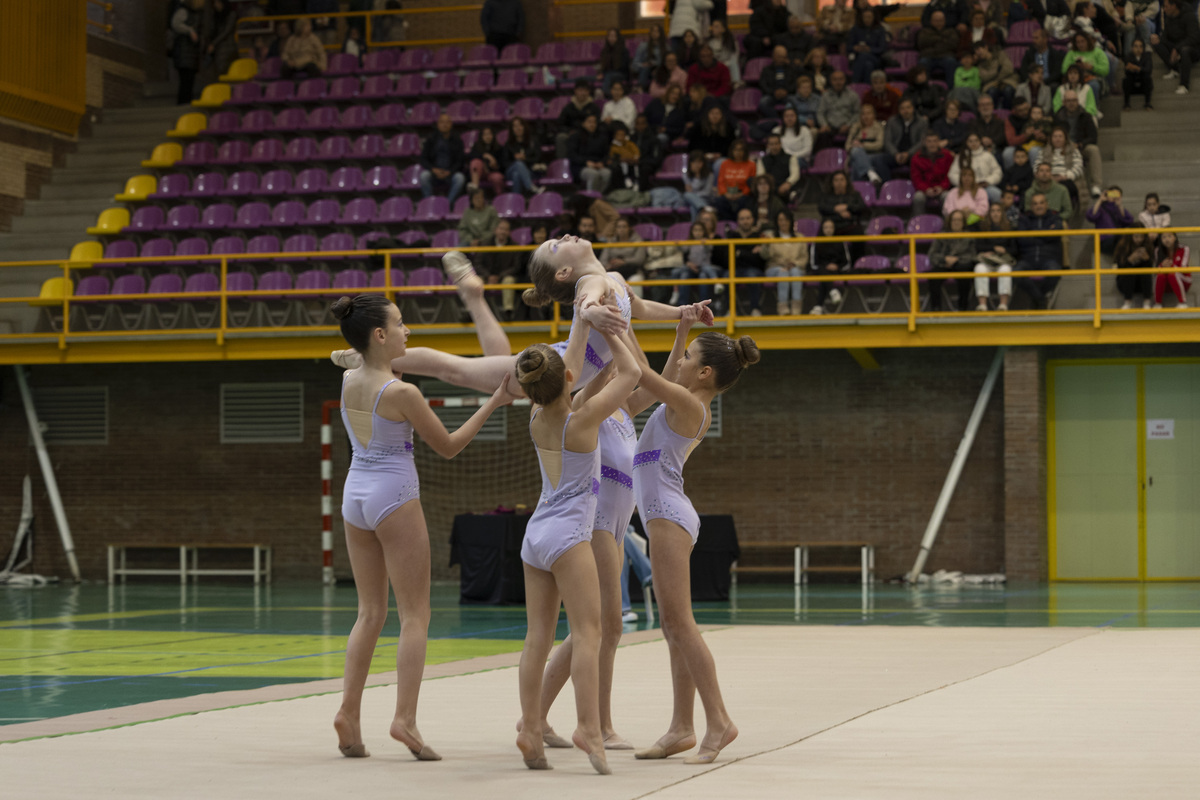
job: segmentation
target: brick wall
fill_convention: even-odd
[[[74,148],[73,142],[66,137],[16,122],[0,119],[0,231],[11,231],[11,218],[23,213],[25,200],[37,197],[41,185],[48,180],[51,167],[62,163],[67,153]]]
[[[1004,372],[1004,531],[1007,574],[1012,579],[1045,579],[1048,574],[1047,554],[1046,447],[1044,358],[1040,348],[1012,348],[1007,351]]]

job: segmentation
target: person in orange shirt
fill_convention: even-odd
[[[749,157],[749,149],[746,141],[738,139],[731,144],[728,158],[721,161],[717,173],[717,196],[715,206],[721,219],[733,220],[742,198],[750,192],[748,182],[756,173],[756,165]]]

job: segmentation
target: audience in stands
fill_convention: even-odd
[[[669,38],[672,46],[677,46],[684,38],[687,32],[694,33],[702,29],[702,14],[713,7],[712,0],[672,0],[669,21]]]
[[[1059,235],[1022,237],[1018,239],[1018,257],[1016,272],[1061,270],[1063,246]],[[1018,231],[1062,231],[1066,226],[1058,214],[1048,208],[1046,195],[1035,191],[1031,198],[1029,211],[1022,219]],[[1016,285],[1028,295],[1036,309],[1047,309],[1047,294],[1052,293],[1059,281],[1059,276],[1038,276],[1026,275],[1016,279]]]
[[[632,61],[623,36],[617,28],[610,28],[607,32],[600,54],[598,77],[602,82],[602,91],[607,94],[614,83],[620,81],[623,85],[629,83],[631,73]]]
[[[817,21],[817,31],[818,43],[829,51],[841,53],[845,47],[848,34],[855,22],[854,11],[847,6],[847,0],[835,0],[831,4],[821,7]]]
[[[627,131],[633,129],[637,113],[635,104],[625,91],[625,83],[619,80],[612,82],[609,93],[609,98],[605,103],[601,111],[600,118],[604,125],[611,127],[614,123],[619,122],[625,126]]]
[[[491,184],[494,194],[503,194],[505,184],[504,165],[505,154],[504,148],[497,140],[495,132],[491,126],[483,126],[479,131],[468,155],[469,180],[467,187],[470,191],[482,185],[485,179]]]
[[[171,16],[170,29],[173,36],[172,53],[172,60],[178,72],[179,82],[176,105],[190,104],[194,97],[196,76],[201,63],[200,42],[200,29],[202,17],[203,0],[189,0],[179,5]]]
[[[452,130],[453,125],[449,114],[441,113],[437,118],[436,131],[427,138],[422,147],[418,161],[420,167],[419,182],[423,198],[445,192],[451,207],[467,182],[463,170],[466,157],[460,136]]]
[[[757,0],[751,3],[752,11],[749,21],[749,31],[743,42],[743,47],[747,58],[750,59],[767,56],[773,50],[775,38],[786,32],[789,14],[785,0]],[[844,6],[845,0],[841,0]]]
[[[724,157],[734,139],[734,132],[723,108],[718,104],[712,104],[701,120],[692,127],[689,136],[689,150],[699,150],[705,153],[710,162],[714,162]]]
[[[488,285],[521,283],[529,280],[526,269],[527,253],[513,249],[481,253],[476,258],[480,276]],[[492,235],[482,243],[496,247],[511,247],[515,244],[511,237],[511,224],[508,220],[502,219],[495,224]],[[502,317],[506,321],[511,321],[517,314],[515,290],[507,289],[501,292]],[[528,308],[522,303],[522,308]]]
[[[965,142],[970,129],[961,116],[961,106],[957,100],[948,100],[942,116],[932,124],[932,130],[939,135],[942,146],[956,152],[961,149]]]
[[[921,65],[932,75],[941,77],[948,82],[952,81],[955,72],[959,65],[957,57],[959,34],[953,26],[948,26],[945,12],[938,10],[931,13],[927,24],[923,22],[924,27],[918,33],[916,42]],[[932,2],[927,9],[933,6]]]
[[[1028,102],[1033,106],[1041,109],[1044,114],[1048,115],[1053,112],[1053,93],[1050,86],[1044,82],[1042,67],[1036,66],[1031,70],[1028,80],[1018,85],[1014,97],[1014,105],[1020,102]]]
[[[689,29],[684,32],[682,37],[678,42],[670,41],[670,46],[677,56],[680,67],[687,71],[698,61],[701,42],[695,31]],[[671,26],[674,27],[674,19]]]
[[[1018,78],[1013,64],[1007,53],[997,46],[986,47],[981,45],[975,49],[975,63],[979,71],[983,94],[989,97],[993,103],[993,107],[1010,108],[1018,85]]]
[[[890,37],[873,10],[868,7],[861,12],[856,23],[849,32],[846,44],[847,55],[852,66],[852,78],[854,83],[866,83],[871,80],[872,73],[878,70],[882,67],[889,48]]]
[[[999,202],[1001,197],[1001,186],[1003,173],[997,160],[990,152],[983,147],[978,134],[970,133],[963,148],[956,157],[950,169],[949,178],[952,186],[958,186],[960,170],[968,166],[973,169],[976,186],[986,192],[990,202]]]
[[[863,231],[863,222],[870,213],[862,196],[852,185],[848,175],[843,171],[837,171],[830,176],[828,187],[822,194],[818,203],[820,216],[834,220],[837,235],[861,235]]]
[[[646,260],[643,268],[646,278],[652,280],[665,280],[671,277],[675,271],[684,265],[684,256],[682,248],[678,245],[670,242],[665,242],[660,244],[652,245],[646,248]],[[658,285],[647,287],[643,290],[645,298],[659,302],[667,302],[671,292],[670,287]]]
[[[492,204],[488,203],[484,189],[476,187],[469,190],[470,203],[464,211],[457,227],[460,246],[478,246],[483,244],[489,236],[493,235],[496,225],[499,220],[498,214]]]
[[[1050,162],[1043,160],[1035,166],[1033,183],[1024,195],[1023,207],[1026,212],[1032,208],[1032,201],[1035,194],[1041,194],[1047,203],[1049,209],[1062,217],[1067,218],[1072,214],[1073,202],[1067,186],[1073,185],[1073,180],[1065,181],[1055,180]]]
[[[817,113],[817,150],[822,149],[833,144],[836,137],[847,135],[852,125],[858,120],[861,107],[861,101],[857,93],[847,86],[845,74],[840,71],[832,72],[829,86],[821,97]]]
[[[721,160],[717,169],[716,198],[714,205],[720,219],[734,220],[741,205],[742,198],[750,193],[749,180],[756,172],[756,167],[749,157],[749,148],[745,141],[739,139],[732,142],[728,152],[728,158]]]
[[[765,276],[780,278],[798,278],[803,276],[809,261],[808,246],[795,238],[793,215],[787,210],[781,207],[773,217],[771,225],[774,231],[775,240],[763,246],[760,252],[766,266]],[[777,284],[777,314],[781,316],[802,314],[803,283],[798,281],[785,281]]]
[[[813,78],[806,74],[801,74],[797,79],[795,85],[795,94],[789,96],[783,113],[785,120],[787,110],[792,110],[797,116],[799,123],[814,131],[818,128],[817,117],[821,97],[814,92]],[[785,136],[785,149],[787,145]]]
[[[991,153],[999,159],[1006,142],[1006,129],[1005,120],[996,115],[993,101],[991,97],[985,94],[980,96],[978,104],[976,117],[969,124],[968,128],[969,134],[974,134],[978,136],[984,149]]]
[[[974,110],[981,88],[981,81],[978,68],[974,66],[974,54],[969,52],[960,57],[960,66],[954,71],[953,85],[948,96],[969,111]]]
[[[976,240],[968,238],[940,238],[933,241],[928,254],[930,268],[933,273],[960,272],[973,271],[976,263]],[[953,233],[966,232],[969,212],[961,207],[947,212],[947,226],[944,232]],[[929,310],[942,311],[945,280],[931,280],[929,282]],[[955,278],[959,312],[968,310],[970,284],[973,279]],[[948,195],[944,209],[948,209],[957,192],[953,189]],[[964,183],[971,170],[967,169],[964,173]]]
[[[687,119],[687,109],[681,86],[671,83],[663,96],[650,101],[646,108],[645,115],[651,130],[655,133],[661,144],[665,146],[684,135]]]
[[[748,181],[750,190],[741,200],[739,208],[746,208],[755,213],[756,222],[760,226],[768,229],[773,228],[780,212],[787,211],[786,205],[777,195],[775,189],[775,182],[772,176],[764,174],[754,176]]]
[[[1143,210],[1138,214],[1138,219],[1144,227],[1154,229],[1171,227],[1171,218],[1170,207],[1162,204],[1157,193],[1151,192],[1146,195]],[[1156,241],[1158,234],[1151,231],[1148,235],[1151,243]]]
[[[882,153],[871,158],[872,167],[867,176],[873,181],[886,181],[891,179],[893,169],[909,167],[911,157],[921,149],[928,124],[922,117],[917,116],[911,100],[903,99],[898,106],[898,112],[888,120],[884,130],[884,148]]]
[[[285,41],[281,54],[284,77],[291,77],[302,74],[310,78],[319,76],[325,72],[328,66],[328,58],[322,41],[314,32],[311,20],[302,19],[297,22],[295,33]]]
[[[1013,154],[1013,163],[1005,168],[1002,180],[1002,192],[1010,192],[1016,196],[1024,196],[1025,192],[1031,187],[1034,179],[1034,166],[1030,159],[1028,152],[1023,149],[1016,149]]]
[[[930,81],[928,71],[925,67],[918,65],[910,70],[908,74],[908,87],[902,97],[912,101],[916,112],[931,123],[940,118],[943,114],[947,100],[946,91],[943,87]]]
[[[763,277],[765,266],[759,245],[735,245],[734,252],[734,263],[737,277]],[[741,209],[736,216],[737,226],[726,233],[725,238],[735,240],[761,238],[762,230],[758,225],[753,212],[748,209]],[[761,306],[762,284],[742,284],[738,288],[738,299],[744,300],[751,316],[762,316]],[[713,250],[714,265],[728,276],[730,269],[728,247],[717,245]]]
[[[1083,72],[1079,65],[1073,65],[1067,68],[1063,82],[1055,90],[1052,107],[1054,113],[1059,112],[1063,106],[1067,92],[1074,93],[1080,104],[1089,115],[1095,117],[1098,111],[1096,95],[1089,84],[1083,81]]]
[[[784,150],[780,134],[772,133],[767,137],[766,150],[757,161],[756,176],[770,176],[774,182],[776,194],[785,202],[791,202],[800,180],[801,170],[800,159]]]
[[[1132,110],[1131,97],[1141,94],[1144,98],[1144,110],[1152,110],[1153,78],[1153,68],[1151,56],[1144,41],[1136,38],[1125,52],[1123,63],[1124,74],[1122,88],[1124,99],[1123,110]],[[1132,3],[1126,2],[1127,7]]]
[[[873,168],[871,159],[883,153],[884,141],[884,128],[875,117],[874,107],[865,104],[860,110],[859,119],[851,125],[846,135],[845,148],[848,152],[851,176],[855,180],[863,180],[869,177],[874,182],[879,182],[880,178]]]
[[[801,168],[807,168],[810,162],[814,145],[814,139],[811,126],[804,123],[795,108],[789,106],[783,110],[780,123],[772,130],[771,135],[779,136],[783,151],[796,159]]]
[[[990,296],[989,275],[998,273],[998,310],[1007,312],[1012,291],[1012,279],[1008,275],[1016,261],[1015,254],[1017,249],[1016,238],[1004,235],[1014,230],[1012,224],[1007,217],[1002,204],[992,204],[985,219],[980,222],[979,231],[994,233],[990,238],[976,240],[975,291],[977,302],[976,311],[987,311]]]
[[[709,96],[716,98],[724,98],[730,95],[732,91],[732,80],[729,69],[723,64],[716,60],[713,49],[710,45],[706,44],[699,49],[699,58],[688,70],[688,88],[695,84],[703,86]]]
[[[545,187],[534,185],[534,172],[544,172],[546,168],[542,161],[540,142],[529,124],[521,117],[513,117],[509,123],[507,140],[504,145],[503,158],[505,177],[512,185],[512,191],[521,194],[540,194]]]
[[[1192,66],[1200,57],[1200,29],[1194,7],[1179,0],[1163,0],[1162,34],[1151,36],[1150,42],[1155,52],[1168,68],[1165,78],[1169,80],[1178,78],[1179,83],[1175,94],[1187,94],[1190,84]]]
[[[671,86],[677,86],[682,92],[687,90],[687,72],[679,67],[679,57],[673,52],[668,51],[663,58],[663,62],[654,69],[649,84],[649,94],[655,98],[664,98]]]
[[[560,159],[567,157],[568,142],[571,136],[582,127],[582,123],[587,116],[599,117],[600,111],[594,100],[591,84],[587,80],[581,79],[575,82],[574,89],[569,102],[565,104],[560,113],[558,120],[558,130],[555,141],[556,147],[556,157]]]
[[[1190,258],[1189,248],[1179,243],[1177,235],[1169,231],[1160,235],[1155,247],[1154,260],[1161,269],[1179,268],[1188,266]],[[1161,308],[1164,295],[1168,288],[1177,298],[1176,308],[1187,308],[1186,295],[1191,283],[1191,272],[1174,272],[1155,275],[1154,294],[1154,308]]]
[[[480,26],[485,37],[485,41],[499,50],[510,44],[520,42],[524,36],[525,16],[522,0],[484,0],[480,17]]]
[[[947,191],[943,199],[942,214],[948,218],[955,211],[962,210],[966,215],[967,224],[973,225],[986,214],[989,204],[988,192],[976,183],[976,175],[972,167],[960,167],[956,176],[955,170],[962,162],[957,156],[951,166],[951,180],[952,188]]]
[[[1068,90],[1064,95],[1064,105],[1054,117],[1055,127],[1064,130],[1069,140],[1081,154],[1092,197],[1100,197],[1102,180],[1102,161],[1098,143],[1098,131],[1094,118],[1083,109],[1076,94]],[[1054,139],[1053,131],[1050,138],[1053,145]]]
[[[913,198],[913,215],[925,214],[930,201],[939,206],[946,192],[951,188],[948,174],[955,157],[951,151],[943,146],[938,133],[929,129],[924,135],[922,149],[913,155],[911,161],[911,180],[915,190]]]
[[[1101,197],[1097,198],[1085,215],[1086,219],[1099,229],[1117,229],[1131,227],[1135,222],[1133,215],[1123,206],[1123,193],[1119,186],[1110,186]],[[1099,236],[1101,252],[1110,255],[1114,252],[1117,242],[1117,235],[1106,234]]]
[[[830,241],[821,241],[820,239],[838,236],[837,223],[831,218],[822,219],[818,240],[810,245],[809,268],[810,275],[830,276],[849,272],[851,263],[850,245],[844,242]],[[809,314],[818,315],[824,314],[828,306],[839,306],[842,300],[842,294],[835,281],[821,281],[816,284],[818,296]]]
[[[712,256],[713,246],[704,242],[683,246],[683,266],[675,268],[671,274],[671,278],[677,280],[700,279],[716,279],[726,276],[714,265]],[[676,288],[676,300],[679,305],[691,304],[693,288],[698,289],[699,301],[713,298],[714,285],[706,284],[698,287],[690,285],[681,285]],[[711,237],[704,224],[698,220],[691,224],[688,238],[697,242]]]
[[[1139,222],[1134,222],[1132,233],[1122,236],[1115,249],[1113,256],[1114,267],[1118,270],[1116,285],[1124,300],[1121,310],[1131,310],[1134,306],[1134,298],[1139,295],[1143,298],[1142,309],[1150,309],[1152,305],[1154,276],[1150,273],[1138,274],[1121,274],[1121,270],[1141,269],[1153,267],[1152,254],[1155,244],[1148,236]]]
[[[702,210],[713,205],[716,201],[716,177],[704,152],[699,150],[695,150],[689,153],[687,170],[684,179],[684,199],[690,209],[692,221],[696,220]]]
[[[786,31],[775,37],[775,44],[784,46],[787,50],[790,58],[795,64],[803,64],[807,55],[814,51],[812,37],[799,17],[792,15],[788,19]]]
[[[568,142],[567,152],[574,178],[586,189],[595,192],[605,192],[611,178],[611,171],[607,165],[610,155],[611,134],[600,127],[596,114],[588,114],[583,120],[581,126],[572,133]]]
[[[1066,71],[1073,65],[1078,66],[1082,73],[1082,80],[1088,84],[1095,98],[1099,98],[1104,91],[1105,83],[1103,79],[1109,75],[1110,65],[1105,50],[1085,32],[1076,32],[1072,39],[1071,48],[1064,57],[1063,67]]]
[[[655,23],[650,26],[647,38],[638,44],[630,66],[632,73],[636,74],[639,86],[644,90],[650,89],[653,95],[652,79],[658,69],[665,64],[668,53],[674,58],[673,64],[677,67],[678,61],[674,54],[669,52],[665,34],[661,25]],[[686,74],[681,71],[684,81],[680,83],[681,87],[686,85]],[[665,84],[670,80],[662,82],[665,91]],[[654,96],[661,96],[661,91]]]
[[[762,94],[758,108],[763,117],[771,118],[777,116],[777,109],[786,104],[789,93],[796,88],[796,81],[799,76],[799,69],[790,61],[786,48],[781,45],[773,49],[770,63],[763,68],[759,80],[759,88]]]
[[[646,114],[638,114],[635,121],[631,139],[640,151],[639,165],[643,179],[642,189],[651,189],[650,183],[660,168],[664,159],[663,152],[664,146],[654,129],[650,125]]]
[[[1022,80],[1027,82],[1035,67],[1040,68],[1044,82],[1052,87],[1057,85],[1062,79],[1064,68],[1064,53],[1050,46],[1049,37],[1044,28],[1038,28],[1032,36],[1033,41],[1026,51],[1022,58],[1019,73]]]
[[[732,33],[723,21],[714,19],[710,26],[709,37],[706,43],[712,49],[714,58],[728,69],[731,82],[735,88],[742,84],[738,45]]]
[[[813,47],[803,59],[802,64],[802,74],[808,76],[812,83],[813,90],[818,93],[823,93],[830,84],[834,68],[828,59],[825,49],[821,47]]]
[[[610,247],[599,250],[600,260],[607,270],[619,272],[628,280],[633,280],[635,275],[639,275],[647,258],[647,249],[643,247]],[[615,224],[615,235],[610,241],[616,243],[632,243],[645,241],[640,235],[632,229],[628,220],[622,216]]]
[[[217,81],[221,75],[227,73],[231,64],[239,56],[236,35],[237,14],[232,7],[229,0],[212,0],[209,13],[204,20],[201,38],[204,55],[203,61],[208,63],[201,70],[199,74],[202,86]]]
[[[874,110],[876,119],[881,123],[886,123],[897,112],[901,98],[901,92],[888,84],[886,73],[879,69],[875,69],[869,76],[870,89],[862,95],[861,101],[864,106],[871,106]]]

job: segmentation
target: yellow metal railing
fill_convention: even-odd
[[[237,36],[256,35],[262,32],[254,26],[259,23],[294,22],[303,19],[365,19],[364,45],[374,48],[397,46],[432,46],[481,43],[485,41],[480,31],[479,35],[434,39],[407,39],[400,41],[375,40],[372,36],[372,26],[380,18],[429,14],[461,12],[480,12],[483,4],[464,4],[460,5],[402,9],[396,10],[369,10],[348,12],[242,17],[237,22]],[[326,45],[326,50],[340,50],[341,44]]]

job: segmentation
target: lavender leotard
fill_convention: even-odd
[[[592,328],[588,334],[588,340],[581,374],[574,385],[576,391],[585,387],[612,359],[612,353],[602,334]],[[623,284],[624,292],[616,295],[618,308],[624,321],[628,323],[631,319],[631,304],[628,286]],[[573,317],[570,335],[575,335],[578,326],[586,324],[577,312]],[[570,339],[550,345],[562,357],[565,353]]]
[[[632,467],[637,437],[633,421],[623,409],[619,409],[620,420],[610,416],[604,420],[599,429],[598,446],[600,453],[600,486],[593,529],[612,532],[618,546],[622,545],[626,530],[632,516],[635,504],[633,490]]]
[[[372,436],[365,449],[359,441],[350,422],[343,392],[341,411],[344,426],[351,442],[352,458],[343,493],[342,514],[344,521],[362,530],[375,530],[387,516],[408,502],[420,498],[419,483],[413,452],[413,427],[408,421],[398,422],[380,417],[376,410],[385,389],[393,383],[394,379],[384,384],[376,398],[372,411]]]
[[[549,571],[557,559],[577,544],[591,540],[599,483],[597,478],[600,468],[600,447],[588,453],[571,452],[565,448],[565,432],[571,416],[569,413],[563,427],[561,452],[562,470],[557,486],[552,485],[539,448],[538,456],[542,480],[542,492],[536,509],[528,522],[520,556],[524,562],[538,569]],[[531,417],[530,426],[538,413],[539,409]]]
[[[647,422],[639,439],[633,465],[634,494],[643,524],[652,519],[666,519],[677,524],[689,533],[694,545],[698,537],[699,518],[683,488],[682,469],[690,453],[700,442],[700,434],[692,438],[682,436],[670,429],[666,419],[666,405],[659,405]],[[707,408],[699,429],[703,432],[707,417]]]

